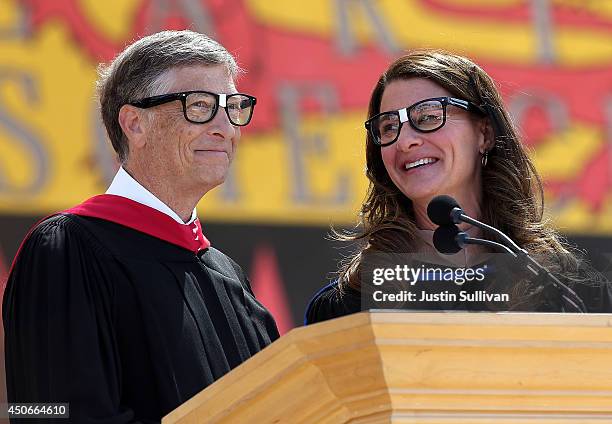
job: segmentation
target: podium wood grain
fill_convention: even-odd
[[[365,312],[310,326],[295,329],[164,417],[162,423],[375,423],[564,423],[612,423],[612,315],[452,313]]]

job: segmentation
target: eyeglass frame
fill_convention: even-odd
[[[372,139],[375,144],[382,147],[388,146],[394,144],[398,139],[401,133],[402,127],[405,122],[409,122],[410,125],[415,131],[423,133],[429,133],[437,131],[445,125],[447,113],[447,106],[450,105],[456,106],[465,110],[477,112],[483,116],[487,116],[486,112],[481,106],[469,101],[446,96],[424,99],[419,101],[409,106],[397,110],[381,112],[366,120],[364,124]],[[412,109],[421,104],[430,101],[438,101],[442,104],[443,112],[443,117],[441,125],[431,130],[423,130],[418,128],[412,121],[410,113]],[[377,141],[375,136],[372,132],[372,122],[384,114],[397,114],[399,121],[399,126],[396,137],[390,142],[383,144]]]
[[[171,102],[176,100],[180,100],[182,105],[184,118],[190,123],[199,124],[204,124],[213,120],[218,112],[219,107],[224,108],[229,121],[233,126],[245,126],[250,123],[257,101],[256,97],[243,93],[233,93],[231,94],[217,93],[201,90],[192,90],[183,92],[171,93],[153,96],[127,103],[136,107],[145,109]],[[186,104],[187,95],[197,93],[208,94],[214,96],[216,100],[214,109],[209,119],[203,122],[191,120],[187,115]],[[243,124],[237,124],[233,122],[227,109],[227,99],[237,95],[248,97],[252,102],[251,111],[248,120]]]

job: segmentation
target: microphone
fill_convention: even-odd
[[[544,278],[558,290],[565,302],[578,312],[586,312],[586,307],[581,299],[574,291],[559,280],[547,269],[532,258],[525,249],[520,248],[514,241],[501,231],[466,215],[454,198],[446,195],[440,195],[431,200],[427,208],[428,217],[434,223],[440,226],[436,231],[443,228],[437,236],[441,249],[434,242],[434,246],[442,253],[456,253],[467,244],[479,244],[489,246],[496,250],[502,250],[508,252],[527,269],[538,278]],[[468,237],[464,232],[460,232],[456,224],[465,222],[484,230],[496,234],[506,245],[486,240]],[[454,251],[458,246],[459,250]]]
[[[466,215],[455,199],[447,195],[439,195],[432,199],[428,205],[427,212],[429,219],[434,223],[438,225],[443,225],[458,224],[462,222],[468,223],[480,229],[494,233],[505,242],[506,246],[508,246],[515,252],[520,255],[528,253],[525,250],[520,248],[516,243],[505,234],[499,230],[486,224],[472,218]]]
[[[434,231],[433,240],[434,247],[440,252],[444,254],[454,254],[459,252],[463,247],[457,238],[460,233],[465,235],[465,233],[459,231],[459,228],[453,224],[448,225],[441,225]]]
[[[433,238],[434,247],[441,253],[446,254],[455,254],[465,247],[466,244],[474,244],[487,246],[495,250],[504,252],[510,254],[513,258],[518,259],[517,254],[503,244],[483,239],[470,237],[464,232],[459,230],[459,228],[454,224],[440,226],[434,231]]]
[[[459,222],[456,217],[457,209],[463,212],[454,198],[447,195],[439,195],[432,199],[428,205],[427,210],[427,214],[430,220],[435,224],[441,226],[447,226],[453,224],[458,224]]]

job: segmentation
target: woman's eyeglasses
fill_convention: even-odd
[[[386,146],[392,144],[398,139],[403,123],[408,122],[413,129],[420,132],[426,133],[435,131],[443,127],[446,121],[446,115],[447,106],[452,105],[469,111],[473,111],[486,116],[485,110],[473,103],[468,101],[450,97],[439,97],[422,100],[410,106],[398,110],[379,113],[366,121],[365,126],[371,135],[375,144],[382,146]]]

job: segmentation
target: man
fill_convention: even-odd
[[[165,31],[141,39],[126,48],[108,67],[101,69],[98,85],[102,116],[111,141],[122,165],[106,194],[93,197],[82,204],[42,221],[27,236],[14,262],[3,300],[8,402],[69,402],[70,422],[89,423],[155,422],[279,337],[273,318],[254,296],[246,276],[237,264],[213,247],[202,234],[195,207],[204,194],[224,181],[240,137],[240,127],[249,124],[256,98],[237,92],[234,82],[239,70],[234,59],[223,46],[203,35],[188,31]]]

